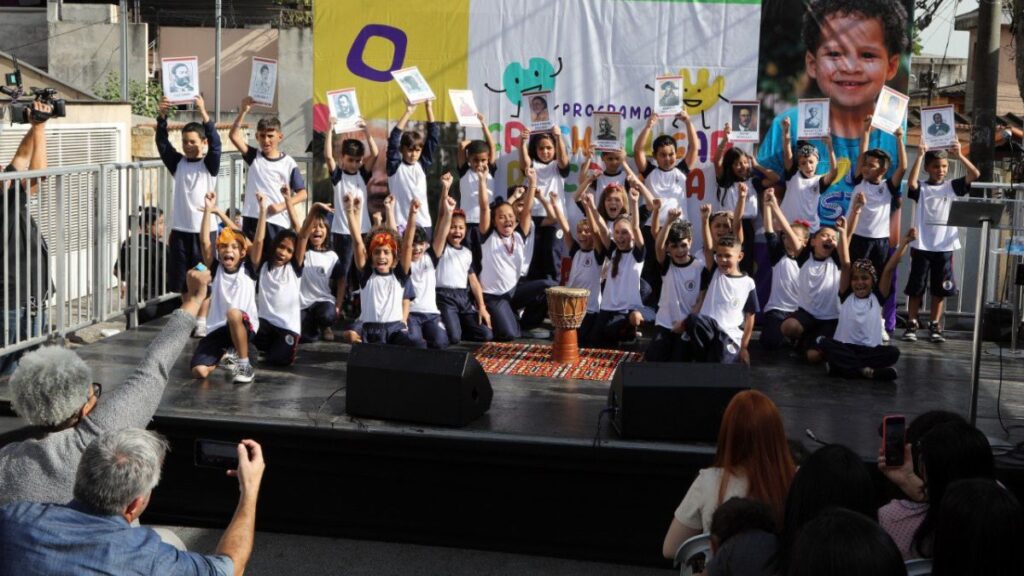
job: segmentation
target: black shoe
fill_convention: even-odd
[[[873,379],[879,381],[891,381],[895,380],[898,376],[897,371],[892,367],[886,367],[873,370]]]

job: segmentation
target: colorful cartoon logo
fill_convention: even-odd
[[[495,89],[485,82],[484,87],[495,93],[504,93],[510,102],[517,107],[516,113],[510,116],[517,119],[521,110],[522,94],[528,92],[553,90],[556,83],[555,78],[562,72],[562,57],[557,58],[558,66],[557,71],[551,62],[544,58],[534,57],[529,60],[529,67],[525,68],[518,62],[513,62],[506,67],[502,78],[502,89]]]

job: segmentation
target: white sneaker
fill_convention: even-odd
[[[882,343],[885,344],[889,344],[890,342],[890,336],[888,332],[883,328],[882,333]]]
[[[253,365],[248,363],[243,365],[239,364],[235,364],[232,369],[232,383],[250,383],[254,380],[255,372]]]
[[[207,336],[207,324],[205,318],[198,318],[196,324],[194,331],[194,336],[198,338],[202,338]]]

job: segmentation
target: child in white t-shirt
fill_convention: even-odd
[[[571,224],[561,209],[559,201],[547,202],[561,228],[566,249],[570,259],[568,270],[563,268],[561,284],[569,288],[588,289],[589,293],[585,316],[578,330],[581,345],[587,346],[592,344],[586,340],[599,313],[601,300],[601,283],[603,266],[606,260],[603,245],[597,238],[596,232],[604,223],[599,223],[600,217],[597,212],[593,196],[585,193],[581,202],[586,217],[576,224],[575,235],[571,234]]]
[[[686,319],[693,310],[700,293],[702,272],[704,268],[703,260],[694,258],[691,251],[693,235],[691,223],[681,219],[682,211],[677,208],[670,208],[664,226],[659,228],[656,238],[656,256],[663,276],[662,287],[655,323],[655,333],[645,354],[646,361],[682,361],[684,352],[681,337]]]
[[[783,156],[784,178],[786,182],[785,193],[779,206],[786,222],[805,221],[809,223],[810,232],[815,232],[820,224],[818,212],[820,196],[836,179],[838,172],[838,165],[830,135],[822,138],[829,155],[829,171],[824,174],[818,174],[819,156],[818,148],[808,141],[797,141],[794,163],[794,151],[791,142],[791,122],[789,118],[783,118],[780,124],[783,130]]]
[[[799,308],[799,281],[800,267],[809,258],[809,253],[806,249],[809,235],[808,231],[812,224],[804,220],[796,220],[790,224],[786,219],[786,214],[781,210],[773,192],[769,190],[764,195],[764,220],[765,238],[772,267],[771,282],[771,291],[762,317],[759,341],[767,350],[777,349],[785,343],[781,328],[784,321]],[[782,229],[781,237],[774,230],[777,221]]]
[[[436,298],[437,286],[436,267],[447,239],[447,229],[444,234],[438,233],[429,243],[421,226],[409,224],[404,231],[401,249],[400,265],[412,283],[415,297],[410,306],[408,318],[409,333],[412,338],[426,341],[429,348],[436,349],[448,348],[449,339],[442,321]],[[446,173],[440,178],[443,188],[439,218],[446,218],[454,208],[455,200],[448,195],[453,179],[451,173]],[[415,201],[411,204],[408,222],[413,222],[416,214],[422,207]]]
[[[302,330],[301,335],[303,341],[314,342],[321,338],[327,341],[334,341],[334,336],[332,327],[340,315],[346,285],[341,276],[343,268],[337,254],[332,248],[331,235],[326,216],[327,211],[317,203],[307,219],[308,227],[306,249],[300,288],[300,301]],[[336,282],[336,290],[332,292],[331,283]],[[337,219],[342,219],[342,215],[338,214]]]
[[[432,165],[439,141],[440,130],[434,119],[432,102],[428,100],[424,104],[427,118],[426,137],[418,132],[404,130],[417,105],[409,104],[396,125],[389,134],[387,153],[387,169],[389,191],[396,203],[397,226],[402,230],[406,225],[406,217],[413,199],[418,200],[422,206],[427,206],[427,180],[426,171]],[[423,227],[428,237],[432,237],[429,210],[422,210],[412,226],[418,225]]]
[[[570,173],[569,158],[562,136],[557,127],[549,133],[532,134],[528,128],[523,130],[521,136],[520,156],[521,168],[525,171],[532,168],[536,171],[537,195],[549,195],[554,191],[559,199],[565,197],[565,179]],[[564,247],[557,237],[557,226],[553,221],[545,223],[546,214],[543,207],[539,203],[531,208],[535,233],[533,256],[530,262],[527,276],[528,280],[547,280],[553,283],[558,283]]]
[[[839,312],[839,285],[841,274],[837,244],[845,234],[845,227],[821,226],[811,238],[809,255],[801,265],[797,280],[797,297],[798,309],[782,322],[781,331],[784,337],[797,344],[798,348],[804,351],[807,359],[810,363],[821,362],[822,354],[810,345],[820,336],[833,336],[838,322]]]

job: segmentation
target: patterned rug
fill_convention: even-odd
[[[616,368],[620,363],[641,361],[642,357],[640,353],[601,349],[581,349],[579,361],[571,365],[560,364],[550,361],[550,345],[508,343],[486,343],[475,352],[475,356],[487,374],[495,374],[564,379],[575,379],[605,381],[610,381]]]

